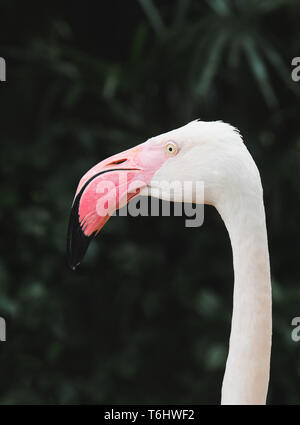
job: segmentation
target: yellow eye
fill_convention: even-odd
[[[178,147],[177,147],[176,143],[172,142],[168,142],[165,146],[165,150],[168,155],[172,156],[176,155],[178,151]]]

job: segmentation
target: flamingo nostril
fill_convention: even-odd
[[[117,160],[112,162],[108,164],[105,165],[107,166],[114,165],[118,165],[123,163],[127,161],[127,159],[119,159],[121,160]]]

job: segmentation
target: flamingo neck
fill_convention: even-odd
[[[222,404],[265,404],[268,389],[272,330],[271,295],[270,269],[265,215],[261,187],[256,193],[237,196],[229,202],[220,203],[217,208],[227,228],[231,241],[233,256],[234,279],[233,308],[229,349],[222,389]]]

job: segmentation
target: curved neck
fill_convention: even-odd
[[[237,195],[229,202],[220,202],[217,208],[228,230],[231,242],[233,254],[234,279],[233,310],[229,349],[222,389],[222,404],[265,404],[268,389],[272,327],[270,269],[268,247],[264,208],[261,187],[258,193]]]

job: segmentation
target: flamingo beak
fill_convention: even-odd
[[[125,205],[145,187],[149,184],[153,175],[160,167],[167,158],[162,149],[156,146],[152,146],[147,142],[106,159],[95,166],[84,175],[79,184],[73,202],[70,216],[67,239],[67,257],[68,263],[71,269],[75,270],[82,260],[92,239],[96,236],[107,221],[114,212]]]

